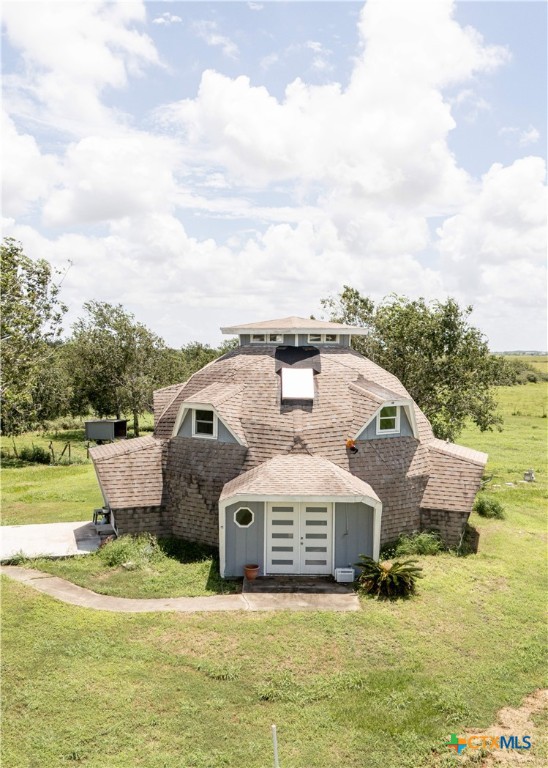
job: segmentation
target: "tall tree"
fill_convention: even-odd
[[[101,416],[115,415],[119,419],[123,412],[132,412],[135,436],[139,436],[139,414],[151,409],[153,389],[163,384],[161,373],[165,345],[162,339],[140,323],[120,305],[91,301],[84,305],[86,316],[78,320],[73,327],[73,335],[66,348],[73,379],[73,410],[80,411],[88,404]]]
[[[1,247],[1,271],[0,276],[1,298],[1,364],[2,370],[1,399],[2,412],[1,427],[4,434],[15,435],[35,427],[46,412],[52,413],[52,402],[47,401],[52,392],[52,371],[50,363],[55,354],[54,342],[62,333],[61,322],[66,308],[59,298],[59,286],[52,280],[52,270],[48,262],[42,259],[34,261],[24,254],[21,243],[12,238],[5,238]],[[43,387],[46,377],[50,383],[49,387]]]
[[[487,343],[481,332],[468,322],[473,307],[461,308],[454,299],[427,303],[424,299],[412,300],[397,296],[388,297],[376,307],[370,299],[362,297],[356,289],[345,286],[339,297],[322,300],[322,305],[331,314],[331,319],[369,328],[367,336],[353,338],[355,348],[400,379],[413,398],[429,419],[437,436],[443,439],[455,440],[469,418],[483,430],[498,426],[502,421],[497,412],[492,387],[497,381],[503,361],[489,353]]]

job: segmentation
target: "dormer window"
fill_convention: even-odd
[[[216,439],[217,435],[218,427],[216,415],[212,410],[198,409],[193,411],[193,436],[203,437]]]
[[[382,407],[377,416],[377,423],[376,430],[377,434],[388,434],[393,433],[395,434],[400,432],[400,410],[399,406],[394,405]]]
[[[334,334],[328,333],[326,334],[308,334],[308,342],[311,344],[324,343],[322,344],[339,343],[339,334]]]
[[[251,343],[270,344],[270,343],[283,344],[283,334],[277,334],[251,334],[250,339]]]

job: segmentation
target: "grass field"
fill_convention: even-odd
[[[548,373],[548,355],[505,355],[506,358],[510,360],[516,360],[529,363],[532,366],[543,373]]]
[[[91,519],[93,509],[103,505],[103,500],[91,461],[87,455],[83,421],[71,421],[71,429],[61,429],[62,420],[58,420],[58,429],[53,426],[50,430],[27,433],[13,439],[0,436],[0,448],[11,457],[3,462],[2,475],[2,511],[1,524],[6,525],[59,522],[68,522]],[[15,459],[15,453],[34,445],[49,451],[52,446],[56,462],[61,462],[55,465],[23,464]],[[150,428],[153,422],[151,414],[146,414],[142,419],[142,426]],[[72,465],[68,465],[68,449],[61,455],[70,441]]]
[[[460,734],[468,727],[487,734],[501,706],[518,706],[525,695],[546,683],[546,505],[547,501],[545,383],[499,390],[506,425],[503,432],[483,433],[469,427],[459,441],[490,453],[488,472],[493,475],[489,489],[506,507],[506,520],[470,519],[480,534],[478,554],[460,558],[450,554],[420,558],[426,574],[413,600],[388,604],[364,598],[361,612],[353,614],[303,613],[180,615],[170,614],[120,615],[89,611],[62,604],[3,577],[3,768],[36,768],[77,765],[93,768],[219,768],[262,768],[271,764],[270,724],[277,723],[282,768],[439,768],[478,764],[474,758],[454,756],[444,744],[452,733]],[[532,767],[541,768],[548,760],[540,722],[533,736]],[[536,473],[536,484],[520,484],[524,471],[532,466]]]

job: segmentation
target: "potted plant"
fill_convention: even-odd
[[[260,568],[258,564],[246,564],[244,567],[244,575],[247,580],[255,580],[259,573]]]

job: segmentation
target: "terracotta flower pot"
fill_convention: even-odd
[[[247,580],[255,580],[259,573],[260,568],[258,564],[248,564],[244,566],[244,575]]]

